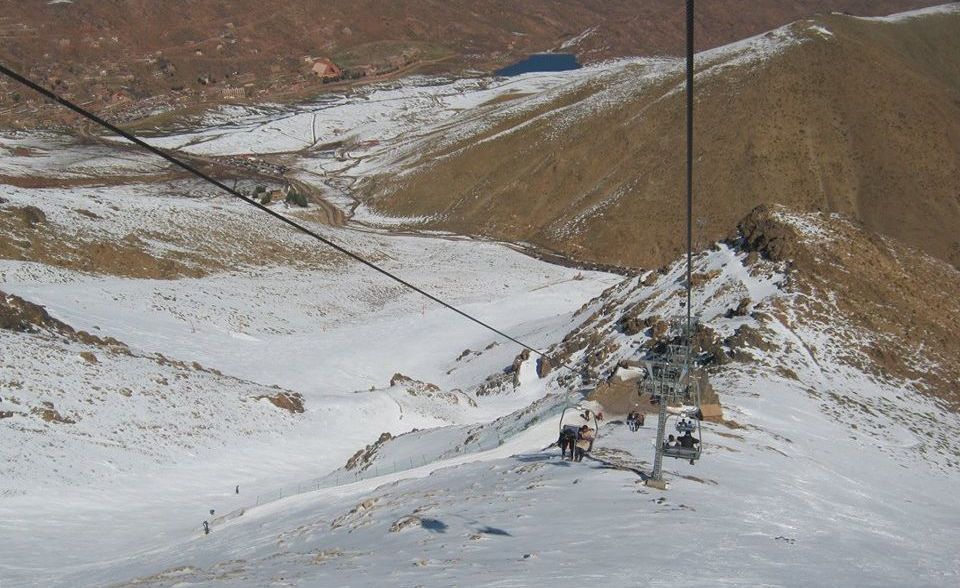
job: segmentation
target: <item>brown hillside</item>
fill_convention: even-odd
[[[566,50],[576,52],[586,62],[627,55],[678,54],[683,48],[682,4],[652,0],[529,0],[521,3],[507,0],[331,0],[324,2],[286,0],[282,2],[199,0],[184,2],[145,0],[75,0],[67,2],[0,0],[0,60],[95,108],[109,107],[114,119],[131,120],[159,108],[184,108],[246,97],[263,97],[317,91],[321,87],[304,58],[327,56],[354,73],[405,71],[428,67],[435,71],[457,72],[467,68],[489,70],[528,53],[559,48],[566,41],[592,28],[593,32]],[[750,10],[742,10],[742,0],[715,0],[698,5],[698,36],[701,48],[718,46],[818,12],[840,10],[860,14],[882,14],[936,4],[936,0],[768,0],[750,2]],[[26,124],[39,118],[26,107],[33,95],[0,81],[0,114],[14,108],[7,118]],[[156,104],[141,104],[143,98],[163,96]]]
[[[759,61],[728,63],[740,55],[700,58],[696,92],[696,215],[704,226],[697,237],[715,241],[757,204],[778,202],[803,209],[841,212],[864,223],[867,228],[893,237],[960,267],[960,11],[889,23],[832,15],[816,21],[834,34],[827,37],[811,28],[811,20],[791,25],[790,34],[805,41]],[[530,120],[530,113],[511,119],[478,138],[513,129],[483,143],[463,142],[459,156],[443,160],[425,155],[426,166],[401,184],[390,178],[369,187],[379,206],[395,214],[441,214],[435,227],[534,242],[586,260],[651,267],[676,257],[683,244],[683,94],[677,90],[681,75],[678,63],[672,75],[631,88],[628,96],[592,112],[587,105],[602,88],[599,84],[558,99],[549,108],[567,110]],[[609,85],[626,87],[645,70],[638,64]],[[574,111],[582,115],[575,124],[566,124],[563,117]]]
[[[768,259],[790,263],[791,290],[804,294],[788,304],[781,300],[774,311],[783,321],[789,315],[830,335],[829,343],[842,350],[837,359],[883,377],[915,382],[920,391],[947,402],[956,411],[960,405],[960,306],[956,294],[960,289],[960,272],[941,261],[875,233],[839,214],[812,213],[797,214],[780,207],[758,207],[739,223],[738,228],[746,249],[757,251]],[[851,332],[835,329],[842,320],[857,329]]]

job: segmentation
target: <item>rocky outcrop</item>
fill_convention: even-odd
[[[267,400],[277,407],[295,414],[304,413],[304,407],[303,398],[300,393],[290,392],[279,392],[272,395],[263,395],[255,397],[258,400]]]
[[[31,413],[38,416],[47,423],[70,424],[75,424],[77,421],[71,418],[62,416],[58,410],[54,407],[53,403],[44,401],[40,407],[35,407],[31,409]]]
[[[348,460],[344,466],[346,470],[353,470],[362,471],[366,469],[371,465],[376,454],[382,446],[394,438],[390,432],[383,432],[380,436],[374,443],[368,445],[364,448],[359,450]]]

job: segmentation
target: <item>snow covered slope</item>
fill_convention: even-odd
[[[836,230],[852,245],[860,230],[837,217],[762,210],[742,223],[740,240],[719,244],[695,259],[695,300],[704,328],[700,351],[725,408],[724,421],[704,425],[705,458],[696,466],[668,462],[669,493],[650,491],[640,483],[652,457],[652,427],[633,435],[615,421],[604,426],[592,458],[580,464],[563,463],[549,446],[556,438],[559,410],[588,383],[616,373],[620,362],[657,343],[656,322],[680,311],[682,265],[619,282],[598,275],[566,284],[593,283],[596,296],[576,311],[530,322],[531,306],[516,306],[527,318],[512,328],[550,348],[553,360],[576,367],[576,376],[561,368],[540,379],[533,359],[511,361],[517,351],[481,345],[489,339],[464,332],[447,349],[471,348],[468,353],[396,355],[404,373],[363,392],[320,390],[301,379],[307,413],[289,416],[262,402],[252,405],[275,419],[270,431],[225,437],[218,452],[197,444],[197,460],[180,455],[179,463],[79,485],[9,492],[0,503],[4,518],[4,578],[15,585],[240,585],[465,585],[482,575],[489,585],[521,586],[597,580],[670,585],[793,585],[849,583],[859,585],[942,585],[957,581],[958,513],[951,507],[960,467],[957,457],[960,417],[928,387],[937,381],[913,381],[851,359],[851,340],[881,335],[856,323],[840,305],[829,322],[813,320],[804,303],[812,279],[805,258],[849,272],[833,254]],[[29,285],[16,270],[15,290],[50,302],[54,314],[83,322],[83,313],[67,311],[66,297],[92,305],[84,290],[121,285],[76,275]],[[99,333],[125,335],[137,350],[164,351],[165,341],[188,341],[174,330],[156,340],[122,327],[136,321],[123,310],[131,297],[121,297],[116,317],[98,315]],[[318,337],[343,337],[355,326],[321,324]],[[430,334],[409,328],[381,330],[426,344]],[[64,416],[83,418],[74,426],[96,422],[96,416],[64,404]],[[265,381],[283,372],[268,355],[259,367]],[[96,454],[77,444],[63,445],[81,459]],[[82,362],[68,346],[57,365]],[[181,297],[196,288],[182,281],[152,286],[182,288]],[[243,373],[256,353],[226,366]],[[854,294],[823,290],[818,296],[827,301]],[[242,333],[258,339],[267,334],[255,323]],[[215,366],[227,357],[209,350],[204,358]],[[208,537],[198,525],[204,518],[214,522]],[[393,316],[418,311],[399,303]],[[518,300],[540,291],[531,283]],[[395,433],[371,443],[382,429]],[[200,326],[201,339],[217,332]],[[110,505],[94,504],[106,492]],[[70,553],[54,563],[53,552]],[[340,359],[358,354],[350,347]]]
[[[518,350],[480,328],[428,303],[361,267],[340,262],[293,233],[281,232],[244,208],[223,199],[178,183],[127,187],[29,189],[5,186],[1,208],[32,261],[0,260],[0,291],[44,306],[64,332],[18,319],[0,327],[1,455],[7,465],[0,487],[0,579],[7,584],[64,582],[88,566],[97,567],[117,555],[148,551],[190,533],[213,510],[223,513],[341,468],[351,455],[383,434],[486,422],[534,402],[547,391],[542,385],[478,396],[486,377],[511,365]],[[536,345],[548,345],[580,322],[572,312],[620,277],[548,265],[499,244],[445,236],[402,236],[314,225],[316,229],[432,292]],[[149,235],[130,246],[156,259],[175,259],[188,269],[184,275],[133,271],[141,263],[84,265],[94,242],[120,242],[126,234]],[[312,224],[311,209],[295,213]],[[113,347],[96,342],[108,338],[118,341]]]

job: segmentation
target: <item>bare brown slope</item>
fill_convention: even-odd
[[[166,94],[177,88],[178,106],[193,106],[202,92],[202,101],[220,101],[219,89],[250,85],[248,95],[275,95],[312,82],[304,57],[328,56],[348,67],[371,65],[388,68],[392,62],[427,65],[441,71],[458,71],[466,67],[488,69],[530,52],[554,49],[567,40],[593,27],[593,32],[572,48],[585,62],[626,55],[678,54],[683,48],[682,4],[657,0],[529,0],[522,2],[507,0],[351,0],[263,2],[259,0],[190,0],[75,0],[69,4],[40,1],[0,0],[0,59],[97,108],[113,103],[121,89],[135,99]],[[711,0],[699,4],[697,37],[702,48],[724,44],[817,12],[844,10],[859,14],[881,14],[936,4],[937,0]],[[34,97],[0,81],[0,112]],[[17,119],[30,120],[29,111],[17,112]]]
[[[825,38],[809,29],[809,23],[797,23],[791,29],[810,40],[753,66],[718,68],[698,77],[696,113],[696,215],[704,220],[700,237],[711,241],[722,235],[757,204],[777,202],[808,210],[838,211],[864,222],[866,226],[960,266],[960,32],[960,15],[954,13],[887,23],[832,16],[819,20],[835,34]],[[371,191],[387,194],[377,203],[392,213],[443,214],[435,226],[462,232],[477,232],[513,240],[530,240],[586,260],[652,267],[675,257],[682,248],[683,138],[682,93],[676,93],[679,73],[623,102],[591,114],[559,134],[547,116],[519,130],[476,145],[465,144],[462,156],[438,161],[401,183],[387,178]],[[553,106],[577,105],[584,95],[564,98]]]
[[[944,263],[890,239],[884,238],[841,215],[818,213],[797,214],[780,207],[758,207],[739,223],[738,229],[748,250],[757,251],[772,260],[790,263],[790,290],[807,295],[793,299],[791,312],[786,312],[788,303],[780,300],[773,312],[786,315],[793,314],[801,321],[830,334],[830,343],[843,350],[838,360],[883,377],[913,382],[920,391],[947,402],[953,410],[960,409],[960,309],[956,294],[960,289],[960,272]],[[832,329],[844,320],[856,329],[852,332]],[[804,234],[803,227],[813,227],[813,234]]]

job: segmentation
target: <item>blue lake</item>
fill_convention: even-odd
[[[544,53],[531,55],[523,60],[496,71],[495,74],[499,76],[512,76],[534,72],[541,72],[564,71],[577,69],[581,67],[574,54],[558,53]]]

